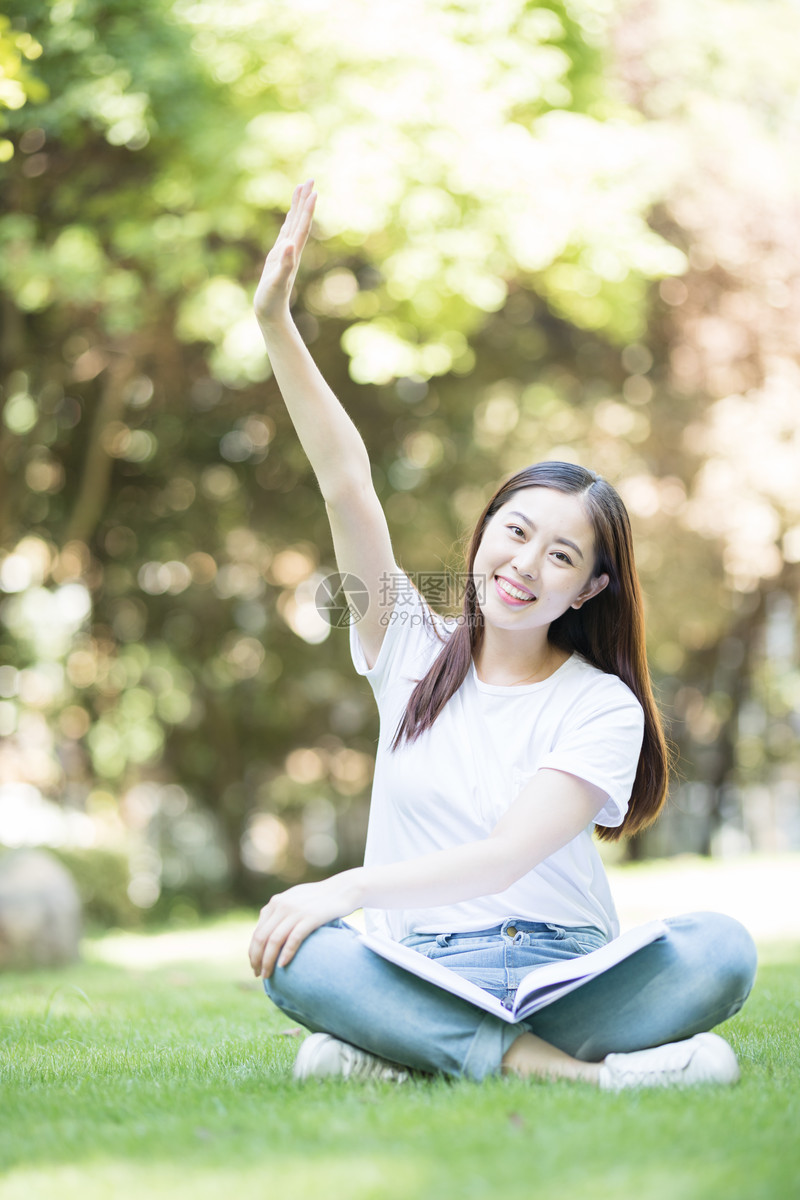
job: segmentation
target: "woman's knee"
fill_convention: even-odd
[[[286,1011],[310,1011],[316,1008],[333,980],[340,975],[350,948],[355,940],[354,932],[337,922],[320,927],[314,931],[303,941],[291,963],[285,967],[276,967],[271,976],[263,981],[266,994],[276,1005]]]
[[[713,972],[718,980],[720,989],[741,1003],[752,988],[757,968],[757,951],[752,936],[739,921],[725,914],[714,912],[697,912],[669,919],[667,923],[683,954],[693,959],[695,969],[703,973]]]

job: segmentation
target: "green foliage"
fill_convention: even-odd
[[[103,929],[136,925],[141,921],[141,910],[133,904],[128,894],[128,886],[130,877],[128,860],[125,855],[99,849],[62,849],[55,851],[57,856],[70,872],[77,886],[83,908],[84,924],[87,929]]]
[[[9,122],[5,114],[23,108],[28,101],[43,101],[47,95],[46,86],[35,75],[30,64],[38,59],[42,53],[42,45],[26,30],[14,29],[7,15],[0,15],[0,132],[8,127]],[[8,162],[14,156],[14,143],[6,138],[0,138],[0,162]]]
[[[574,321],[624,336],[641,327],[642,281],[681,268],[682,258],[647,229],[643,216],[655,186],[645,137],[622,105],[605,96],[602,55],[580,20],[558,3],[542,9],[517,0],[489,17],[478,5],[421,7],[412,30],[399,3],[374,13],[357,0],[348,0],[352,13],[324,10],[308,21],[303,5],[270,9],[268,22],[243,3],[227,5],[224,20],[215,4],[80,3],[10,6],[15,19],[44,51],[40,66],[50,98],[19,112],[12,129],[20,137],[39,129],[51,145],[17,183],[37,219],[6,230],[10,259],[5,279],[24,311],[39,311],[54,303],[99,309],[100,325],[112,332],[157,323],[169,298],[191,306],[178,330],[216,347],[214,361],[224,382],[264,378],[242,282],[273,230],[264,215],[286,204],[293,179],[304,169],[316,171],[325,194],[321,223],[335,258],[351,246],[376,277],[366,296],[346,289],[342,269],[318,289],[318,307],[361,322],[353,376],[360,382],[391,379],[382,330],[398,340],[403,373],[444,374],[465,352],[462,337],[504,302],[510,272],[535,271]],[[565,256],[579,259],[590,292],[598,279],[619,300],[630,290],[627,310],[594,294],[577,295],[571,279],[547,269]],[[366,22],[360,37],[354,37],[355,20]],[[313,80],[304,65],[316,54]],[[588,201],[602,189],[603,207]],[[622,173],[636,171],[636,187]]]

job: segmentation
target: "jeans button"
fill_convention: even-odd
[[[512,939],[516,936],[517,932],[516,927],[512,926],[508,926],[506,930],[507,936]]]

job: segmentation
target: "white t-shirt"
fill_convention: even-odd
[[[379,707],[380,727],[364,865],[377,866],[409,859],[487,837],[517,794],[542,767],[564,770],[605,790],[608,802],[584,831],[501,893],[442,906],[401,910],[365,909],[367,929],[400,940],[411,933],[461,932],[492,927],[511,917],[570,926],[595,925],[614,938],[620,928],[603,866],[591,836],[594,823],[615,827],[623,822],[636,771],[643,737],[643,713],[634,695],[617,676],[606,674],[574,654],[545,681],[521,686],[496,686],[480,681],[473,663],[467,677],[430,728],[411,744],[392,752],[391,744],[412,690],[444,647],[433,626],[446,638],[456,625],[436,615],[410,585],[398,596],[376,664],[369,670],[355,627],[351,625],[351,650],[356,670],[370,681]]]

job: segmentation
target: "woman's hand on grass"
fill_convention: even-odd
[[[284,968],[289,964],[305,938],[316,929],[332,920],[349,914],[361,904],[359,880],[361,870],[355,869],[341,873],[321,882],[298,885],[274,896],[262,910],[250,943],[249,958],[255,975],[269,979],[276,965]]]
[[[313,189],[313,180],[309,181],[295,188],[291,206],[274,245],[268,254],[254,300],[255,313],[262,328],[270,326],[288,316],[290,299],[302,252],[308,238],[317,197]]]

